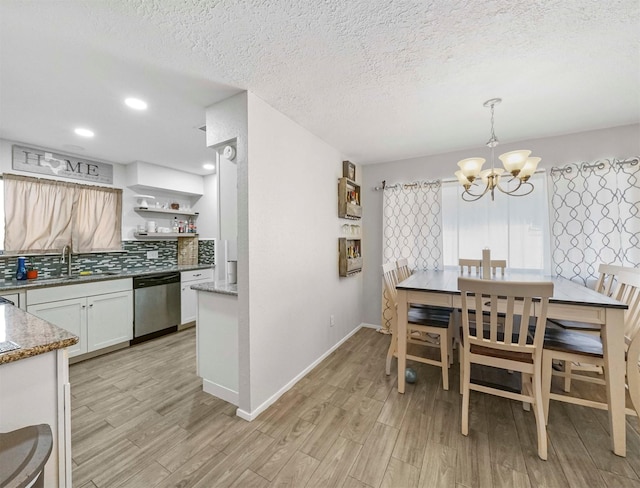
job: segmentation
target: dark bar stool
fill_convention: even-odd
[[[29,426],[6,433],[0,433],[0,485],[4,488],[22,488],[27,487],[44,488],[44,467],[51,453],[53,444],[52,432],[50,426],[46,424]]]

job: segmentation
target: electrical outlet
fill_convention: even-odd
[[[147,251],[146,257],[148,258],[146,259],[158,259],[159,257],[158,251],[156,250],[154,251]]]
[[[331,327],[335,326],[335,319],[334,315],[330,315],[330,325]]]

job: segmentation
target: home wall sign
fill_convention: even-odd
[[[51,151],[32,148],[16,145],[12,145],[12,169],[21,171],[74,179],[97,183],[113,184],[113,165],[75,157]]]

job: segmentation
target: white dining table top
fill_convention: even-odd
[[[540,271],[533,270],[521,271],[506,270],[503,277],[499,272],[491,277],[492,280],[522,282],[531,282],[548,281],[554,284],[553,297],[549,298],[549,303],[566,304],[628,309],[626,304],[604,295],[573,281],[561,277],[546,275]],[[480,278],[479,275],[466,273],[462,274],[459,267],[445,267],[445,270],[436,270],[416,271],[408,278],[396,286],[397,290],[416,291],[422,291],[438,293],[459,294],[457,281],[459,277],[472,278]]]

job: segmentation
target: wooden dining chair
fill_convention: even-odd
[[[463,259],[459,259],[460,273],[465,275],[465,273],[470,274],[475,273],[473,274],[479,275],[481,270],[482,265],[482,261],[479,259]]]
[[[617,272],[615,290],[612,297],[627,304],[628,308],[625,313],[624,326],[626,358],[626,371],[605,371],[605,379],[576,373],[575,371],[560,373],[553,370],[553,360],[561,360],[568,364],[572,362],[594,364],[604,369],[605,364],[601,337],[590,334],[559,328],[547,328],[545,335],[543,357],[543,386],[545,419],[548,420],[550,399],[606,410],[610,409],[608,403],[551,392],[551,381],[554,374],[565,377],[569,375],[571,380],[578,380],[596,384],[605,385],[609,375],[624,374],[634,409],[626,408],[627,414],[638,415],[640,408],[640,375],[638,368],[640,357],[640,302],[640,273],[628,271]]]
[[[443,318],[452,312],[452,310],[434,306],[421,304],[412,304],[409,311],[415,316],[417,312],[417,309],[425,309],[430,310],[429,314],[438,317]],[[453,349],[458,339],[456,331],[457,327],[455,317],[451,316],[449,320],[449,324],[448,347],[449,351],[448,356],[450,365],[453,363]],[[402,258],[396,261],[398,283],[399,282],[403,281],[413,274],[407,258]],[[416,332],[413,333],[414,338],[420,338],[430,340],[430,338]]]
[[[616,292],[617,276],[620,272],[631,273],[640,273],[640,269],[607,264],[601,263],[598,269],[598,278],[593,289],[604,295],[611,297]],[[603,373],[602,368],[584,361],[578,364],[568,361],[563,361],[562,372],[554,372],[555,375],[564,377],[564,392],[570,392],[572,375],[575,371]],[[600,335],[600,326],[598,325],[584,322],[558,319],[548,319],[549,325],[559,326],[564,329],[586,333],[598,336]]]
[[[627,268],[622,266],[606,264],[599,264],[598,273],[598,278],[594,287],[595,291],[607,296],[611,297],[616,290],[616,276],[621,272],[640,272],[640,270],[633,268]],[[550,322],[565,329],[592,333],[599,335],[600,326],[584,322],[556,319],[549,319]]]
[[[462,434],[466,436],[469,431],[469,398],[471,390],[525,402],[533,407],[537,427],[538,456],[545,461],[547,457],[547,441],[542,389],[542,350],[549,297],[553,296],[553,282],[505,282],[459,277],[458,286],[461,293],[462,313],[462,354],[460,378],[462,385]],[[522,389],[520,393],[503,390],[482,384],[473,383],[470,374],[472,363],[522,373]],[[499,311],[504,314],[501,327],[498,320]],[[475,314],[477,310],[487,310],[489,314]],[[537,299],[534,318],[533,298]],[[482,323],[476,322],[476,317],[482,317]]]
[[[451,325],[451,311],[443,308],[427,308],[410,306],[408,309],[407,344],[417,344],[422,346],[440,348],[440,361],[411,354],[406,355],[407,359],[440,367],[442,371],[443,390],[448,390],[449,386],[448,369],[451,362],[450,357],[452,353],[449,332]],[[396,286],[398,282],[396,263],[385,263],[382,267],[385,291],[392,303],[391,341],[387,355],[385,373],[390,376],[391,370],[391,361],[393,357],[397,357],[397,332],[398,328],[397,301],[397,291]]]

